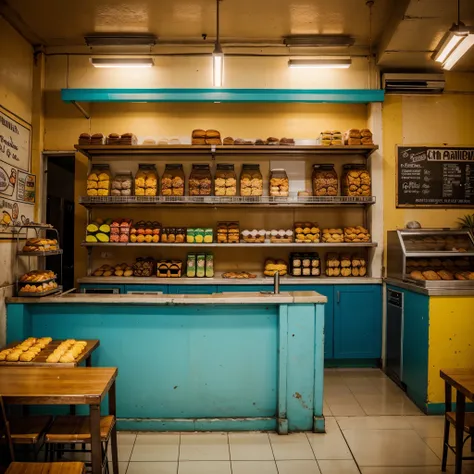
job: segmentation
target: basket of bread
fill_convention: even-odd
[[[28,239],[23,247],[22,251],[28,253],[40,253],[58,251],[59,247],[58,241],[56,239],[38,238],[34,238],[32,239]]]
[[[114,276],[121,277],[129,277],[133,276],[133,267],[125,263],[124,263],[113,266],[105,264],[95,270],[92,274],[92,276],[101,277],[110,277]]]
[[[20,277],[20,284],[35,283],[44,283],[56,279],[56,275],[53,271],[49,270],[37,270],[26,273]]]
[[[264,271],[264,275],[272,277],[278,272],[282,277],[288,273],[288,266],[286,262],[282,260],[267,259],[265,262]]]
[[[48,282],[38,283],[37,284],[31,283],[27,283],[24,285],[22,285],[18,292],[18,296],[32,296],[37,297],[49,295],[55,293],[60,290],[60,288],[55,280],[52,280]]]
[[[407,258],[406,279],[413,280],[419,284],[426,286],[426,282],[437,282],[458,280],[459,281],[472,282],[470,284],[474,285],[474,276],[473,265],[469,257],[463,258]]]

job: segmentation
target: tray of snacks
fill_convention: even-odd
[[[241,271],[243,272],[227,272],[222,274],[222,277],[226,279],[253,279],[257,278],[257,275],[249,272]]]
[[[31,271],[21,276],[19,280],[19,284],[24,285],[34,283],[48,283],[55,280],[57,276],[53,271],[47,270],[34,270],[36,271]]]
[[[38,297],[47,296],[52,294],[57,293],[62,290],[62,286],[58,285],[56,281],[52,280],[48,283],[44,282],[45,283],[34,284],[28,283],[20,288],[18,292],[18,296],[25,297]]]

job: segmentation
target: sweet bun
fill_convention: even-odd
[[[192,138],[206,138],[206,131],[202,129],[194,129],[192,133]]]

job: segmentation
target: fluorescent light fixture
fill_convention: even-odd
[[[348,35],[290,35],[283,38],[284,44],[288,46],[307,47],[348,47],[354,45],[355,39]]]
[[[153,58],[90,58],[90,61],[93,66],[99,68],[145,68],[152,67],[154,64]]]
[[[451,70],[455,65],[474,44],[474,34],[470,34],[466,37],[462,38],[462,41],[457,44],[457,46],[444,63],[442,68],[446,70]]]
[[[91,47],[98,46],[154,46],[157,42],[158,38],[154,35],[150,34],[132,34],[128,35],[124,34],[91,34],[84,37],[86,45]]]
[[[449,31],[445,35],[442,39],[440,43],[438,51],[431,57],[438,62],[443,63],[456,47],[464,38],[468,36],[469,30],[461,21],[457,24],[453,24]]]
[[[330,69],[336,68],[341,69],[345,69],[350,67],[352,62],[351,58],[336,58],[328,59],[330,58],[307,59],[290,59],[288,62],[288,66],[291,68],[307,68]]]
[[[213,87],[222,87],[223,83],[224,56],[224,55],[220,46],[217,43],[215,49],[212,55],[213,61]]]

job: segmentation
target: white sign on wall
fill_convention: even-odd
[[[20,123],[20,121],[16,120],[9,114],[0,109],[0,160],[4,161],[12,166],[26,171],[30,171],[31,129]]]

